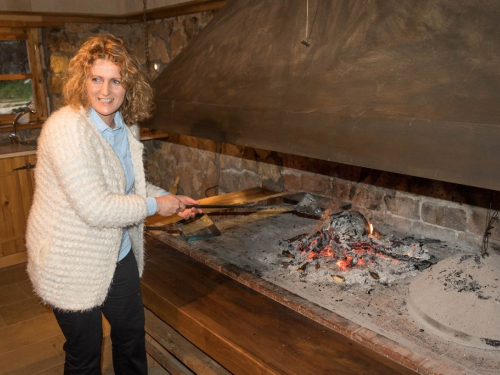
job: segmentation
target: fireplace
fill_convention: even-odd
[[[500,6],[496,3],[478,1],[460,4],[450,0],[428,1],[310,1],[306,2],[230,1],[207,26],[155,80],[156,111],[146,126],[165,131],[169,136],[168,142],[151,144],[148,149],[148,163],[152,179],[163,186],[170,186],[180,177],[180,192],[199,197],[261,186],[275,190],[303,191],[351,202],[353,207],[381,226],[407,233],[441,239],[470,251],[481,245],[490,208],[494,211],[500,209],[498,174],[492,170],[499,157],[496,142],[499,136],[497,95],[500,69],[494,57],[500,43],[496,29]],[[490,246],[500,248],[495,241],[500,233],[495,227]],[[306,23],[310,26],[308,43],[302,44]]]
[[[411,298],[409,292],[410,284],[427,270],[438,267],[443,260],[456,255],[474,260],[474,254],[466,254],[443,241],[427,238],[409,238],[396,231],[387,234],[377,233],[376,223],[374,233],[370,234],[366,219],[358,212],[348,209],[333,215],[326,221],[289,213],[250,212],[213,212],[208,215],[223,234],[190,243],[177,234],[158,231],[149,232],[156,238],[197,260],[303,315],[349,337],[355,337],[358,330],[371,332],[370,339],[357,337],[363,344],[422,374],[494,374],[499,364],[498,347],[493,341],[486,348],[460,344],[436,334],[432,327],[417,319],[409,306]],[[328,250],[333,251],[324,237],[325,230],[331,234],[331,240],[344,250],[349,248],[344,255],[333,256]],[[355,326],[348,329],[338,322],[339,317],[348,321]],[[349,222],[353,223],[354,229],[343,227]],[[359,257],[353,262],[354,253]]]
[[[286,274],[289,270],[289,275],[294,276],[300,281],[322,284],[329,284],[333,281],[344,286],[348,289],[353,286],[364,288],[366,293],[370,294],[375,290],[374,285],[379,284],[389,287],[401,280],[416,276],[418,272],[428,268],[437,263],[434,249],[442,246],[438,240],[423,238],[388,236],[383,236],[373,228],[373,224],[369,223],[363,215],[357,211],[346,210],[326,216],[312,233],[302,233],[291,238],[281,239],[278,245],[278,251],[283,257],[280,267],[281,274]],[[270,262],[274,264],[278,263],[279,258]]]
[[[221,215],[211,216],[222,233],[222,237],[190,243],[166,233],[152,232],[156,237],[201,262],[316,322],[356,340],[376,351],[423,374],[494,374],[498,365],[498,352],[494,336],[480,337],[493,340],[491,346],[470,347],[441,336],[429,322],[428,310],[419,311],[412,307],[413,300],[408,297],[410,282],[426,271],[411,269],[407,278],[398,265],[387,275],[375,269],[351,267],[347,272],[327,273],[327,280],[321,279],[327,257],[310,262],[306,254],[288,249],[288,245],[297,246],[298,242],[287,242],[304,234],[311,236],[319,230],[318,221],[287,214],[266,217],[262,215]],[[214,141],[185,135],[169,134],[168,139],[149,141],[146,146],[148,172],[154,182],[167,188],[179,177],[178,192],[200,198],[213,197],[258,186],[278,191],[312,193],[320,204],[334,214],[347,206],[349,212],[359,212],[373,227],[375,239],[380,234],[436,257],[423,260],[439,264],[442,260],[458,255],[477,256],[480,252],[489,217],[500,208],[497,191],[353,166],[312,158]],[[499,254],[499,224],[493,223],[488,245],[489,254]],[[288,257],[285,248],[294,254],[295,259]],[[339,317],[350,322],[338,324]],[[257,233],[268,237],[256,238]],[[481,260],[487,263],[490,256]]]
[[[489,219],[500,209],[498,174],[492,168],[498,159],[498,107],[496,101],[499,67],[492,55],[500,50],[496,27],[500,6],[491,2],[458,3],[449,0],[429,1],[317,1],[299,2],[231,1],[164,71],[155,82],[157,93],[155,116],[146,126],[168,132],[164,141],[150,141],[146,146],[148,172],[152,181],[166,188],[179,181],[178,193],[203,198],[258,187],[278,191],[312,193],[335,213],[346,204],[373,226],[374,232],[354,242],[345,253],[329,257],[329,249],[298,249],[323,229],[316,221],[294,215],[211,215],[224,235],[199,242],[188,243],[167,233],[155,233],[156,237],[208,265],[313,320],[351,337],[366,329],[371,333],[357,337],[357,341],[384,353],[378,334],[398,344],[388,355],[412,366],[422,374],[495,373],[498,364],[497,337],[482,335],[484,347],[469,347],[432,334],[437,325],[428,310],[415,308],[416,298],[408,298],[410,283],[453,256],[467,256],[459,266],[473,262],[488,238],[486,251],[498,257],[500,232],[498,223],[488,228]],[[419,261],[397,263],[398,249],[416,256]],[[333,316],[348,319],[356,328],[346,331]],[[308,13],[311,30],[307,43],[301,43]],[[367,261],[380,266],[385,256],[390,256],[386,269],[362,266]],[[346,268],[326,273],[334,259]],[[479,262],[487,264],[487,256]]]

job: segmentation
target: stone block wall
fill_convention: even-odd
[[[399,176],[377,171],[363,171],[364,179],[368,181],[373,180],[373,175],[380,173],[386,174],[388,181],[402,179],[393,186],[373,184],[358,180],[347,179],[315,173],[284,169],[285,190],[309,191],[352,204],[352,208],[361,212],[373,223],[376,229],[383,233],[391,233],[395,231],[412,236],[440,239],[460,248],[464,251],[479,251],[486,229],[487,219],[498,207],[496,200],[496,192],[486,192],[481,189],[431,181],[418,181],[419,188],[405,188],[405,180],[413,186],[418,179],[407,176]],[[498,221],[491,232],[489,248],[494,251],[500,250],[500,225]],[[428,185],[441,186],[433,191]],[[489,204],[495,205],[493,209],[489,211]],[[345,165],[345,169],[354,168]],[[309,186],[314,180],[314,187]],[[467,202],[472,199],[473,204]],[[480,199],[482,194],[484,200]]]
[[[489,204],[495,204],[497,211],[496,193],[474,188],[375,171],[292,155],[283,154],[184,136],[172,135],[166,140],[146,141],[146,157],[150,180],[168,189],[179,176],[178,193],[199,198],[257,186],[261,186],[278,191],[307,192],[331,199],[333,209],[343,202],[350,203],[353,209],[362,212],[380,233],[439,239],[462,251],[471,252],[480,251],[489,211]],[[500,223],[496,222],[492,231],[489,243],[489,251],[500,251]]]
[[[198,198],[259,186],[278,191],[284,190],[282,170],[276,153],[259,150],[182,135],[170,135],[168,140],[145,141],[146,157],[146,164],[149,180],[154,183],[167,189],[179,178],[178,193]]]
[[[64,76],[69,60],[88,37],[93,34],[102,33],[110,33],[124,40],[126,44],[144,65],[146,61],[146,46],[144,34],[146,26],[148,31],[148,52],[150,64],[150,74],[153,79],[168,65],[171,60],[177,56],[193,37],[199,33],[213,17],[216,12],[212,11],[150,21],[146,25],[141,23],[129,24],[104,24],[68,23],[60,27],[48,27],[42,28],[42,36],[46,69],[44,73],[48,87],[49,107],[52,112],[63,106],[62,91]]]

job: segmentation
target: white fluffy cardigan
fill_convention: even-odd
[[[113,277],[122,237],[122,229],[128,226],[133,250],[142,276],[144,265],[143,223],[148,213],[145,196],[158,196],[162,190],[146,182],[143,161],[143,146],[139,139],[139,128],[135,125],[126,127],[135,176],[134,194],[125,195],[125,177],[122,165],[111,147],[94,126],[85,110],[76,111],[68,107],[64,107],[52,115],[44,125],[39,139],[35,175],[35,193],[29,216],[26,237],[28,253],[28,272],[36,294],[51,306],[65,310],[78,311],[87,310],[103,303]]]

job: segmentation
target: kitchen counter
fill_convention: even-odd
[[[10,144],[12,143],[0,143],[0,159],[20,156],[36,154],[36,145]]]
[[[8,158],[12,157],[29,155],[36,154],[37,145],[33,144],[11,144],[9,138],[0,139],[0,159]],[[168,138],[170,135],[160,130],[145,128],[141,128],[140,140],[143,141],[157,139]],[[30,129],[41,126],[41,123],[34,123],[18,127],[18,129]]]

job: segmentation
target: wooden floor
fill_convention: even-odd
[[[41,303],[39,299],[33,294],[31,285],[25,271],[26,263],[0,269],[0,375],[26,375],[31,374],[50,375],[63,374],[64,353],[62,349],[64,342],[64,337],[58,326],[51,309]],[[105,326],[103,362],[103,375],[114,375],[111,356],[111,343],[109,337],[109,325],[105,321]],[[169,373],[152,361],[149,375],[164,375]]]

